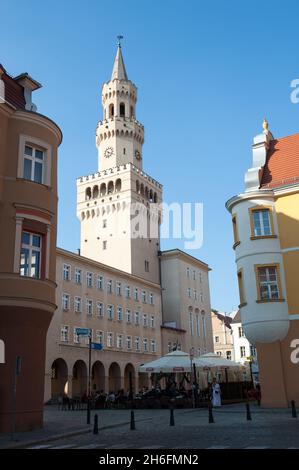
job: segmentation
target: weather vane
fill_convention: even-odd
[[[123,36],[122,35],[118,35],[117,37],[118,41],[118,45],[117,43],[118,47],[121,47],[121,41],[123,38]]]

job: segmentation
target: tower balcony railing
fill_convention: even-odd
[[[125,122],[132,122],[136,124],[142,128],[143,130],[144,128],[144,127],[139,121],[134,118],[125,117],[125,116],[116,115],[106,119],[100,120],[98,123],[98,127],[102,125],[104,125],[114,121],[118,121],[120,117],[120,119]],[[121,122],[120,120],[119,122]]]

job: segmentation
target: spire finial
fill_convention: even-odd
[[[124,37],[122,35],[118,35],[117,38],[118,41],[117,44],[118,47],[121,48],[121,41]]]
[[[263,128],[264,130],[268,130],[268,122],[266,118],[264,118],[263,124]]]

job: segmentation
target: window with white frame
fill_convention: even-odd
[[[82,272],[82,270],[78,268],[75,268],[75,283],[77,284],[81,284]]]
[[[134,299],[135,301],[139,301],[139,293],[138,288],[135,288],[134,291]]]
[[[117,343],[116,345],[118,349],[123,348],[123,335],[121,334],[117,334]]]
[[[119,296],[121,296],[121,282],[117,282],[116,285],[116,294]]]
[[[269,209],[266,209],[262,210],[254,210],[252,215],[253,217],[254,232],[254,236],[267,236],[272,235],[271,223],[270,218],[270,211]]]
[[[63,264],[63,280],[66,281],[70,281],[71,277],[71,266],[67,264]]]
[[[99,317],[103,317],[104,315],[104,307],[103,303],[98,301],[96,304],[97,316]]]
[[[21,253],[20,262],[20,275],[25,276],[37,278],[41,278],[41,258],[42,240],[42,236],[40,235],[24,231],[23,230],[22,237]]]
[[[61,342],[68,342],[69,338],[69,326],[65,325],[62,325],[61,328]]]
[[[131,311],[130,309],[126,309],[126,323],[131,323]]]
[[[107,335],[107,347],[113,347],[113,334],[112,332],[108,332]]]
[[[152,305],[154,305],[154,297],[153,293],[150,293],[149,296],[149,303]]]
[[[93,313],[93,301],[90,299],[86,299],[86,311],[87,315],[92,315]]]
[[[82,298],[78,296],[75,296],[74,299],[74,311],[77,313],[81,313],[82,311]]]
[[[103,286],[104,282],[103,277],[102,275],[97,275],[97,282],[96,280],[97,289],[103,290]]]
[[[226,351],[226,357],[229,361],[230,359],[231,361],[232,357],[231,351]]]
[[[138,311],[136,311],[135,314],[135,325],[139,325],[140,323],[140,315]]]
[[[104,332],[100,330],[96,330],[95,337],[95,342],[99,343],[103,345],[104,343]]]
[[[122,321],[123,319],[123,310],[122,306],[118,306],[117,309],[117,317],[118,321]]]
[[[126,346],[128,350],[131,350],[132,348],[132,336],[128,335],[126,338]]]
[[[156,342],[155,340],[151,340],[151,352],[154,353],[156,352]]]
[[[80,344],[80,335],[77,334],[77,327],[74,327],[73,334],[73,340],[75,344]]]
[[[144,313],[143,316],[143,326],[146,327],[148,326],[148,317],[146,313]]]
[[[62,309],[65,310],[65,311],[70,309],[70,295],[66,293],[63,293],[62,296]]]
[[[142,292],[142,302],[145,303],[146,303],[146,292],[144,289]]]
[[[243,328],[242,327],[238,327],[238,333],[240,338],[245,336],[243,330]]]
[[[245,346],[240,346],[240,354],[241,358],[242,358],[246,357],[246,353]]]
[[[148,340],[149,339],[145,338],[143,340],[143,348],[144,352],[148,352]]]
[[[136,351],[140,351],[140,337],[136,337],[135,340],[135,347]]]
[[[250,345],[250,354],[251,356],[255,356],[257,355],[256,350],[256,348],[254,346]]]
[[[113,282],[110,278],[107,282],[107,292],[111,294],[113,289]]]
[[[260,300],[265,301],[270,300],[274,300],[279,299],[280,294],[279,289],[279,283],[278,272],[276,266],[271,266],[267,267],[258,267],[258,279],[260,294]]]
[[[107,314],[108,320],[113,320],[114,313],[114,309],[113,305],[108,305],[107,308]]]
[[[91,272],[87,272],[86,275],[86,283],[87,287],[93,287],[93,274]]]
[[[187,288],[187,294],[188,298],[191,298],[191,288]]]
[[[200,301],[203,302],[203,295],[204,294],[200,293]]]
[[[129,299],[130,299],[131,295],[131,290],[129,285],[127,285],[125,289],[126,294],[126,298]]]
[[[189,327],[190,333],[193,337],[194,333],[193,317],[193,316],[192,312],[189,312]]]
[[[155,319],[154,315],[151,315],[150,318],[150,327],[153,328],[155,327]]]
[[[46,152],[39,148],[34,147],[30,145],[25,145],[24,154],[24,159],[23,178],[38,183],[43,184],[45,183],[45,179],[44,175],[45,171],[45,160]]]

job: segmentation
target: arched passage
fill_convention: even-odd
[[[114,362],[110,365],[109,372],[109,391],[112,391],[117,392],[121,387],[121,375],[120,366],[115,362]]]
[[[77,360],[74,365],[73,368],[72,389],[73,398],[74,397],[82,397],[82,395],[86,392],[87,394],[87,367],[84,361],[80,360]]]
[[[105,389],[105,370],[104,366],[101,361],[97,361],[93,364],[92,369],[91,375],[92,381],[92,391],[100,391]]]
[[[135,391],[135,371],[134,366],[130,363],[128,363],[125,368],[124,373],[124,388],[125,392],[126,392],[130,390],[130,374],[131,376],[131,380],[133,392]]]
[[[57,397],[64,394],[68,394],[68,368],[66,362],[61,358],[57,358],[52,364],[51,368],[52,372],[51,379],[51,398]]]

